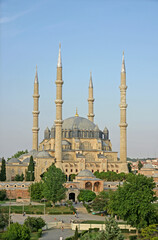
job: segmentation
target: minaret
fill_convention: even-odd
[[[62,169],[62,122],[63,124],[62,117],[62,106],[63,102],[62,97],[62,87],[63,83],[62,78],[62,70],[61,53],[61,46],[59,43],[59,51],[57,67],[57,78],[55,83],[56,85],[56,98],[55,102],[56,106],[56,114],[55,127],[56,125],[55,132],[55,149],[56,167]]]
[[[94,116],[95,116],[93,112],[93,104],[94,100],[93,95],[93,90],[92,75],[90,71],[90,78],[89,87],[89,91],[88,106],[88,115],[87,115],[89,120],[93,122],[94,122]]]
[[[38,116],[40,112],[39,111],[39,96],[40,98],[39,91],[38,75],[37,72],[37,65],[36,68],[36,73],[34,83],[34,92],[33,97],[34,101],[33,112],[32,111],[33,115],[33,126],[32,130],[33,136],[33,142],[32,149],[38,150],[38,130],[39,132],[38,123]]]
[[[120,130],[120,161],[125,163],[127,159],[127,138],[126,129],[128,125],[126,122],[126,110],[127,106],[126,101],[126,88],[127,90],[126,81],[126,71],[125,67],[124,52],[123,53],[122,63],[121,76],[121,83],[119,88],[120,88],[120,122],[120,126],[119,124]]]

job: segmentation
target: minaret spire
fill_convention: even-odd
[[[93,122],[94,122],[94,116],[95,116],[93,112],[93,104],[94,100],[93,95],[93,87],[92,78],[92,74],[90,71],[90,76],[89,87],[89,91],[88,106],[88,119]]]
[[[123,54],[122,62],[121,75],[121,83],[119,89],[120,87],[120,126],[119,124],[120,128],[120,161],[126,163],[127,159],[127,138],[126,129],[128,125],[126,122],[126,110],[127,106],[126,101],[126,88],[127,90],[126,82],[126,72],[125,68],[124,51]]]
[[[125,65],[124,55],[124,51],[123,51],[122,64],[121,72],[126,72]]]
[[[34,83],[38,83],[38,77],[37,68],[37,64],[36,66],[36,70],[35,79]]]
[[[34,83],[34,92],[33,97],[34,101],[33,110],[33,126],[32,130],[33,136],[33,142],[32,149],[38,150],[38,130],[39,132],[38,123],[38,116],[40,112],[39,111],[39,96],[40,98],[39,91],[38,75],[37,72],[37,65],[36,67],[36,71]]]
[[[61,54],[61,43],[59,43],[59,49],[58,60],[57,67],[62,67]]]
[[[62,169],[62,122],[63,124],[62,117],[62,106],[63,102],[62,97],[62,87],[63,83],[62,78],[62,71],[61,54],[61,44],[59,44],[59,51],[57,67],[57,78],[55,82],[56,84],[56,98],[55,102],[56,106],[56,115],[55,126],[56,124],[55,133],[55,149],[56,167]]]

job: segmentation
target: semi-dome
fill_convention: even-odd
[[[36,156],[38,158],[51,158],[51,156],[48,152],[44,151],[40,151]]]
[[[20,163],[20,160],[16,158],[11,158],[11,159],[7,161],[10,163]]]
[[[94,123],[87,119],[82,117],[72,117],[65,119],[63,122],[62,128],[65,129],[69,130],[67,129],[74,130],[72,129],[77,128],[79,130],[94,130],[94,129],[96,125]]]
[[[94,178],[95,177],[91,171],[87,169],[80,171],[80,174],[79,172],[78,177],[93,177]]]
[[[23,162],[24,163],[30,163],[30,157],[28,157],[24,159]]]

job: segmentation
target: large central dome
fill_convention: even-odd
[[[68,129],[74,130],[72,129],[87,130],[95,130],[93,129],[97,126],[94,123],[87,119],[82,117],[72,117],[68,118],[63,121],[62,128],[62,129],[66,130],[65,129],[69,130]]]

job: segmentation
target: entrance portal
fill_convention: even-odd
[[[73,200],[71,201],[75,202],[75,193],[70,193],[69,196],[69,200]]]

